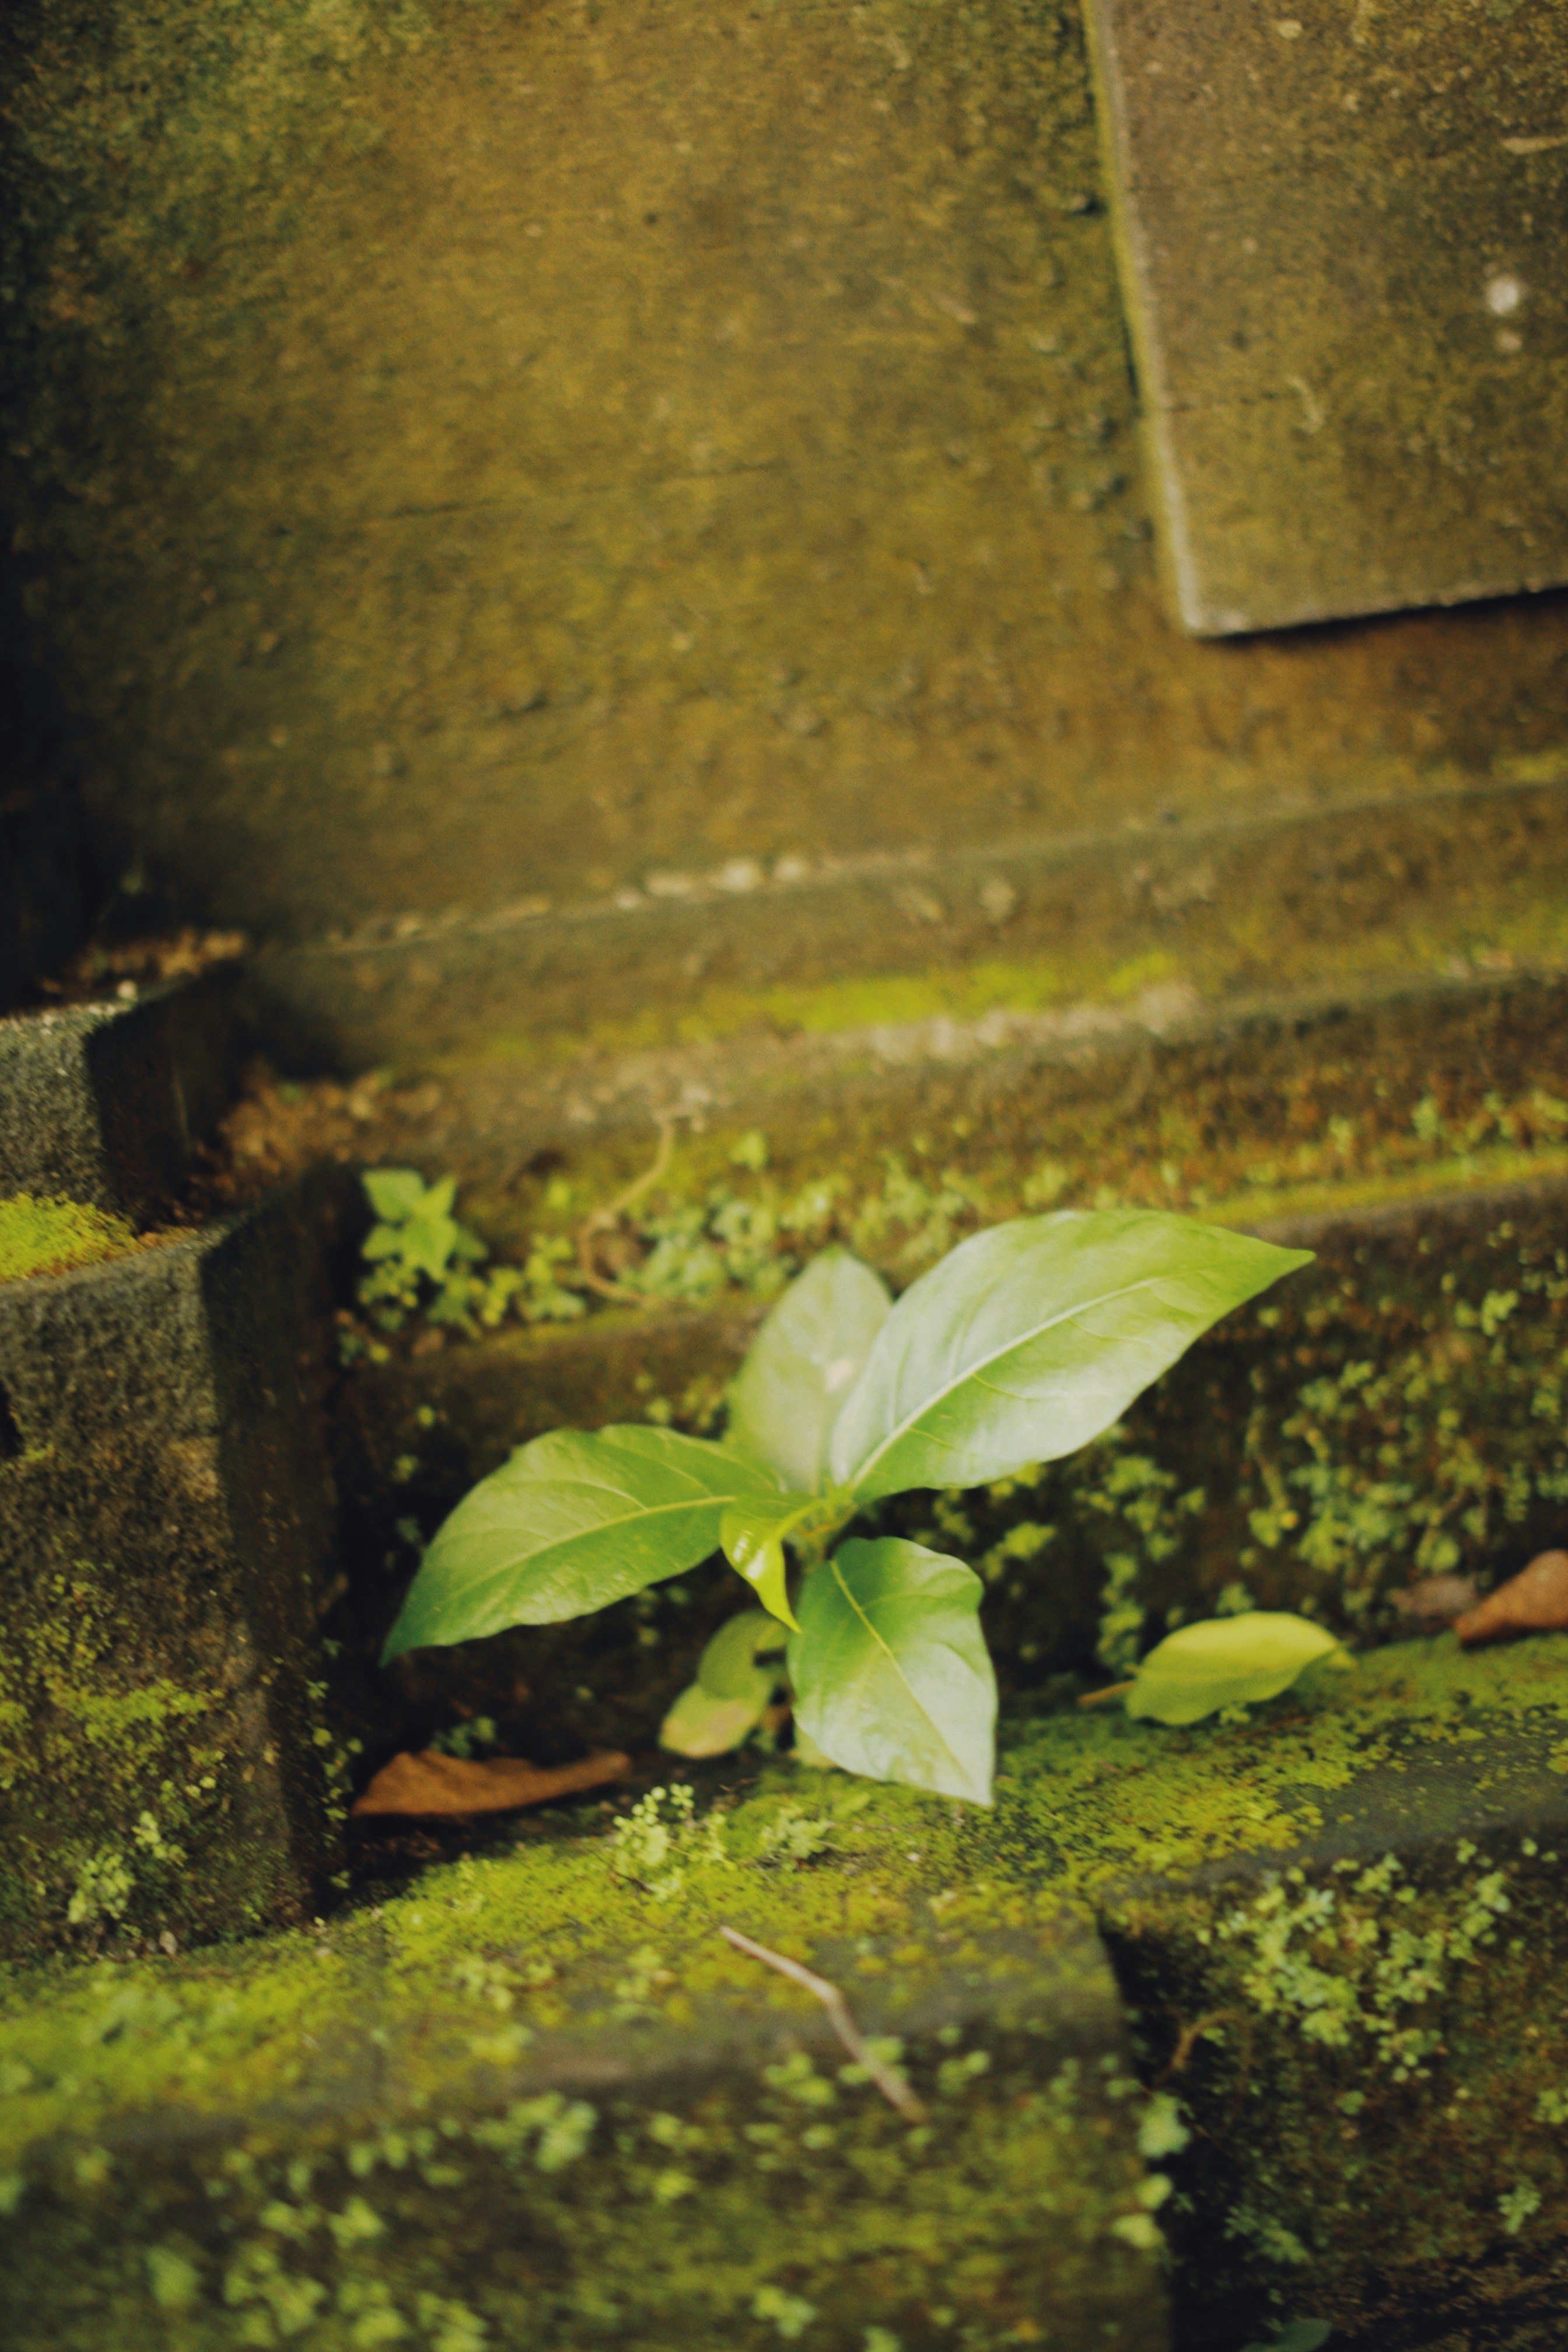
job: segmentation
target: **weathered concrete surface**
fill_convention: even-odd
[[[246,1014],[287,1066],[415,1070],[465,1061],[482,1087],[484,1060],[493,1061],[492,1091],[515,1083],[520,1061],[563,1066],[574,1048],[869,1026],[913,1009],[1005,1016],[1173,988],[1223,1002],[1259,990],[1333,986],[1498,961],[1568,962],[1568,757],[1560,775],[1324,808],[1275,803],[1198,822],[1124,823],[1109,832],[942,851],[928,846],[764,869],[742,858],[700,876],[664,877],[665,888],[475,919],[409,917],[372,924],[346,940],[279,947],[252,959],[241,977]]]
[[[65,1196],[142,1219],[167,1209],[184,1183],[198,1148],[210,1139],[229,1101],[233,1076],[233,973],[221,969],[193,982],[174,981],[145,989],[134,1002],[57,1007],[0,1021],[0,1192]]]
[[[332,1499],[320,1429],[322,1201],[296,1192],[221,1224],[89,1269],[0,1286],[0,1381],[5,1447],[0,1465],[0,1557],[4,1584],[4,1869],[0,1875],[0,1951],[231,1933],[307,1914],[332,1865],[347,1758],[322,1722],[318,1614],[331,1570]]]
[[[1309,8],[1293,16],[1268,4],[1167,6],[1159,0],[1091,0],[1089,8],[1161,540],[1172,599],[1184,626],[1208,635],[1536,589],[1568,578],[1568,289],[1559,230],[1568,193],[1568,61],[1555,0],[1428,0],[1417,8]]]
[[[622,936],[571,912],[676,877],[925,849],[939,869],[912,887],[947,906],[942,863],[959,852],[1036,853],[1133,820],[1199,827],[1290,796],[1321,812],[1479,782],[1560,776],[1568,739],[1568,609],[1551,600],[1221,651],[1185,645],[1160,617],[1131,453],[1133,412],[1081,41],[1070,9],[1000,0],[960,11],[903,0],[690,10],[651,0],[601,10],[280,5],[263,16],[192,0],[30,0],[9,14],[18,293],[17,491],[35,629],[80,731],[93,820],[188,912],[300,942],[397,919],[518,927],[517,972],[498,988],[482,931],[446,951],[447,977],[341,1023],[341,1051],[414,1058],[425,1022],[449,1039],[472,974],[474,1038],[594,997],[591,961],[541,977],[524,910],[546,899],[605,949],[607,998],[696,988],[687,957],[754,974],[770,951],[801,984],[868,967],[859,900],[834,921],[701,927],[637,916]],[[869,934],[899,971],[974,951],[910,903]],[[289,983],[318,1024],[343,973]]]
[[[930,1919],[924,1879],[888,1836],[924,1832],[923,1811],[894,1801],[878,1832],[844,1836],[843,1862],[809,1885],[755,1843],[781,1815],[776,1792],[713,1830],[737,1859],[682,1900],[683,1867],[652,1870],[653,1891],[615,1879],[603,1843],[583,1834],[452,1874],[310,1936],[126,1980],[132,1998],[163,2004],[166,2039],[142,2042],[140,2078],[94,2082],[91,2119],[63,2116],[52,2096],[49,2020],[23,1993],[0,2038],[43,2096],[5,2150],[28,2183],[5,2234],[0,2301],[15,2352],[218,2352],[287,2340],[318,2352],[390,2343],[570,2352],[601,2341],[635,2352],[764,2352],[797,2337],[833,2352],[958,2341],[984,2348],[1043,2339],[1061,2352],[1167,2352],[1166,2297],[1136,2141],[1141,2110],[1116,1986],[1097,1937],[1081,1918],[986,1938],[948,1935],[917,1956],[906,1938]],[[864,2029],[896,2035],[931,2117],[917,2125],[840,2074],[847,2058],[815,2003],[719,1939],[714,1901],[847,1981]],[[56,1989],[61,2016],[92,2031],[68,1979]],[[183,2016],[188,2069],[166,2027]],[[201,2061],[228,2042],[229,2063],[209,2073]]]

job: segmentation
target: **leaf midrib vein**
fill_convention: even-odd
[[[872,1640],[883,1652],[908,1694],[912,1704],[930,1727],[958,1771],[967,1779],[968,1775],[963,1761],[947,1740],[939,1725],[914,1690],[896,1654],[848,1588],[835,1559],[829,1563],[832,1572],[850,1607],[859,1618]]]
[[[942,1403],[958,1389],[1018,1349],[1060,1325],[1071,1321],[1101,1306],[1152,1286],[1165,1277],[1155,1274],[1078,1303],[1012,1339],[958,1374],[921,1403],[895,1427],[852,1475],[851,1483],[858,1487],[887,1453],[927,1414]]]

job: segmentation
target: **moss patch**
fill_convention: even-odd
[[[1177,2024],[1229,2008],[1142,2117],[1149,2153],[1164,2160],[1241,2096],[1248,2203],[1189,2174],[1243,2284],[1364,2307],[1372,2238],[1385,2276],[1533,2237],[1526,2188],[1556,2193],[1561,2133],[1540,2102],[1568,2067],[1529,1980],[1552,1948],[1551,1817],[1568,1815],[1568,1638],[1472,1657],[1445,1640],[1393,1649],[1234,1725],[1178,1731],[1069,1712],[1011,1727],[994,1816],[775,1765],[742,1797],[710,1774],[707,1804],[656,1796],[612,1825],[600,1811],[537,1822],[310,1932],[185,1958],[13,1970],[4,1980],[6,2146],[28,2305],[17,2341],[89,2346],[110,2314],[121,2342],[219,2347],[299,2336],[310,2352],[400,2337],[353,2332],[376,2299],[436,2342],[433,2296],[469,2308],[473,2341],[506,2340],[530,2294],[534,2343],[574,2346],[599,2326],[662,2347],[684,2305],[698,2344],[776,2341],[783,2295],[810,2305],[818,2344],[856,2347],[868,2319],[914,2345],[1013,2343],[1038,2284],[1016,2231],[1043,2211],[1058,2266],[1075,2246],[1136,2249],[1149,2207],[1106,2135],[1116,2075],[1065,2074],[1028,2028],[1047,1962],[1067,2020],[1088,1995],[1070,1921],[1091,1908],[1110,1921],[1146,1997],[1147,2072],[1163,2072]],[[821,2059],[747,2056],[772,2021],[816,2031],[815,2006],[717,1937],[721,1918],[834,1973],[863,2016],[899,2035],[935,2126],[926,2140]],[[1446,2150],[1441,2176],[1395,2163],[1346,2171],[1372,2116],[1408,2147]],[[1350,1933],[1325,1936],[1306,1889],[1339,1886]],[[1357,2126],[1317,2160],[1326,2118]]]
[[[135,1246],[136,1235],[123,1218],[92,1205],[22,1192],[0,1201],[0,1283],[59,1273],[119,1255]]]

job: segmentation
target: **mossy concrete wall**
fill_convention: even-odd
[[[0,1021],[0,1192],[63,1195],[150,1223],[168,1214],[184,1188],[195,1156],[209,1143],[230,1098],[232,1075],[232,972],[218,971],[195,981],[158,983],[126,1001],[56,1006]]]
[[[88,802],[105,844],[177,907],[296,940],[445,912],[458,926],[682,890],[693,876],[791,874],[836,856],[1043,842],[1126,824],[1561,776],[1568,730],[1562,607],[1496,608],[1219,652],[1184,646],[1159,616],[1131,442],[1132,407],[1080,30],[1068,5],[511,5],[511,0],[205,5],[205,0],[26,0],[8,18],[12,500],[37,645],[78,728]],[[879,950],[889,969],[941,959],[940,884],[920,884]],[[418,1047],[420,990],[370,1051]],[[808,928],[795,978],[833,964]]]

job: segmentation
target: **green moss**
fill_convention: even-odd
[[[212,1652],[210,1634],[171,1632],[153,1607],[128,1623],[123,1584],[112,1566],[79,1561],[39,1571],[10,1593],[7,1635],[0,1663],[0,1949],[21,1953],[58,1943],[75,1950],[138,1947],[260,1926],[276,1916],[294,1876],[290,1858],[252,1793],[272,1768],[220,1670],[202,1674],[194,1660]]]
[[[574,2345],[595,2325],[660,2347],[684,2310],[694,2344],[772,2342],[773,2293],[917,2336],[941,2296],[982,2346],[1006,2341],[1041,2289],[1017,2233],[1045,2207],[1058,2273],[1140,2242],[1139,2203],[1101,2093],[1040,2056],[1027,2022],[1053,1952],[1058,2000],[1074,2013],[1074,1919],[1093,1909],[1113,1927],[1157,2074],[1180,2025],[1215,2011],[1148,2123],[1151,2153],[1171,2155],[1170,2098],[1207,2131],[1237,2096],[1246,2185],[1224,2183],[1231,2272],[1254,2287],[1288,2273],[1299,2245],[1347,2311],[1365,2288],[1372,2238],[1386,2272],[1511,2240],[1498,2200],[1524,2183],[1558,2193],[1562,2135],[1538,2105],[1542,2081],[1568,2078],[1568,2057],[1529,1990],[1557,1931],[1537,1874],[1553,1860],[1517,1831],[1561,1793],[1568,1748],[1568,1637],[1466,1656],[1447,1639],[1385,1651],[1237,1725],[1179,1731],[1074,1712],[1012,1727],[994,1816],[780,1766],[699,1811],[657,1800],[608,1835],[602,1813],[524,1827],[512,1845],[438,1867],[310,1933],[136,1964],[57,1963],[5,1978],[0,2053],[10,2095],[0,2169],[16,2177],[23,2271],[37,2306],[17,2341],[87,2347],[111,2318],[120,2342],[196,2348],[271,2341],[295,2309],[308,2352],[385,2339],[354,2333],[377,2280],[406,2322],[430,2295],[467,2304],[504,2342],[531,2295],[531,2343]],[[797,1990],[732,1951],[715,1933],[721,1919],[830,1970],[894,2034],[935,2116],[924,2139],[831,2064],[746,2058],[748,2032],[816,2013]],[[1373,2124],[1443,2155],[1442,2200],[1412,2194],[1410,2168],[1353,2166]],[[1380,1864],[1396,1800],[1414,1804],[1426,1863]],[[529,2235],[499,2255],[495,2230],[525,2183]],[[1325,1936],[1318,1887],[1339,1888],[1344,1934]],[[1505,1827],[1459,1841],[1489,1801]],[[668,2086],[637,2088],[654,2052]]]
[[[0,1283],[61,1272],[117,1256],[135,1246],[135,1233],[122,1217],[85,1203],[21,1192],[0,1201]]]

